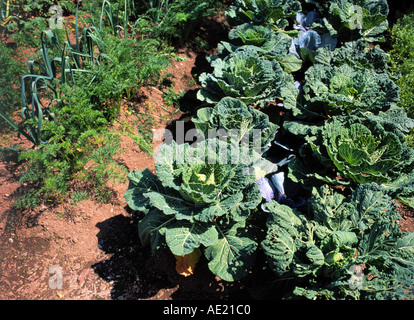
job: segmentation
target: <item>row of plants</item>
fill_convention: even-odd
[[[273,284],[290,282],[292,289],[284,292],[284,298],[329,299],[403,299],[412,296],[414,285],[414,232],[402,233],[399,227],[398,201],[414,208],[414,149],[407,144],[407,136],[414,127],[414,121],[399,104],[399,88],[388,66],[388,55],[376,44],[384,40],[384,33],[388,28],[388,5],[386,1],[353,1],[237,0],[227,10],[227,20],[232,26],[229,37],[218,45],[217,54],[208,57],[212,71],[200,75],[201,88],[197,96],[202,104],[192,121],[195,129],[179,142],[167,137],[156,156],[156,175],[147,169],[129,172],[129,187],[124,196],[130,208],[143,214],[138,226],[140,240],[155,251],[164,247],[177,257],[177,270],[186,275],[193,273],[196,262],[202,256],[206,257],[210,271],[225,281],[237,281],[262,268],[274,272]],[[261,267],[259,256],[265,256],[265,265]]]
[[[122,15],[111,3],[104,0],[98,24],[81,27],[79,19],[79,3],[74,26],[74,39],[69,37],[70,32],[66,24],[64,30],[57,29],[40,32],[41,59],[28,61],[29,73],[24,75],[21,80],[21,113],[22,121],[18,124],[11,120],[4,112],[0,113],[9,124],[34,145],[32,149],[19,151],[19,160],[25,160],[20,183],[29,183],[31,187],[27,193],[16,202],[17,207],[33,207],[46,200],[51,203],[62,201],[74,185],[74,181],[82,182],[82,188],[78,192],[83,189],[92,191],[97,199],[107,201],[112,195],[107,185],[108,181],[122,177],[124,169],[113,160],[114,155],[120,151],[119,142],[116,136],[110,135],[109,125],[118,114],[121,101],[126,91],[140,85],[145,84],[160,76],[160,71],[168,65],[170,57],[158,53],[162,48],[155,40],[136,41],[133,34],[129,35],[127,30],[121,33],[119,27],[111,24],[115,18],[128,20],[126,14]]]
[[[175,55],[171,46],[172,42],[163,38],[161,22],[150,18],[154,8],[139,9],[134,1],[77,1],[76,7],[72,1],[59,1],[59,19],[64,19],[60,28],[48,29],[52,13],[58,13],[54,1],[45,0],[36,2],[24,2],[2,1],[0,5],[2,16],[2,35],[8,38],[7,42],[19,48],[41,48],[27,63],[28,71],[14,62],[6,43],[1,46],[8,73],[4,80],[7,84],[0,89],[2,105],[0,118],[33,144],[33,148],[24,151],[16,148],[7,149],[18,153],[18,159],[23,162],[20,183],[28,186],[26,191],[15,203],[18,208],[33,207],[45,201],[51,204],[62,201],[69,196],[73,199],[93,196],[100,201],[109,201],[113,195],[109,186],[111,181],[116,183],[126,178],[125,168],[112,159],[121,152],[119,134],[109,129],[118,116],[123,100],[132,101],[141,87],[158,85],[164,76],[164,72]],[[181,21],[184,25],[189,18],[193,21],[194,27],[218,5],[216,1],[211,1],[193,9]],[[152,154],[151,139],[147,133],[140,134],[133,131],[127,135],[135,140],[144,152]],[[183,6],[184,1],[169,1],[170,8],[159,5],[160,15],[173,14]],[[12,116],[17,107],[21,108],[21,122],[15,122]],[[178,27],[178,22],[164,20],[165,28]],[[68,23],[64,18],[75,12],[74,23]],[[147,4],[156,5],[152,0]],[[22,78],[18,84],[18,75]]]
[[[18,88],[19,84],[19,78],[15,76],[24,74],[24,68],[19,62],[15,61],[12,57],[12,50],[2,43],[0,43],[0,64],[2,67],[2,76],[0,79],[0,103],[2,107],[2,111],[7,114],[9,114],[13,111],[17,109],[20,103],[20,96]],[[0,119],[0,124],[4,127],[5,121],[1,116]]]

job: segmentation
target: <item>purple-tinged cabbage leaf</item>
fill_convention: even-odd
[[[316,11],[311,11],[306,15],[302,13],[297,13],[296,19],[298,24],[294,24],[294,29],[298,30],[298,37],[293,39],[289,52],[293,54],[298,58],[301,58],[306,61],[308,60],[314,63],[315,59],[316,50],[320,48],[327,47],[331,50],[335,50],[337,43],[337,39],[333,37],[328,33],[324,33],[320,35],[317,31],[311,29],[312,23],[318,23],[320,20]]]

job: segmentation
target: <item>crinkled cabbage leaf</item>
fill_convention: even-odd
[[[289,24],[288,19],[293,18],[297,12],[301,11],[301,5],[300,1],[294,0],[236,0],[232,6],[230,6],[226,13],[227,19],[230,25],[239,25],[243,23],[250,22],[257,25],[272,26],[282,29],[286,28]]]
[[[213,107],[207,107],[200,109],[197,113],[197,117],[192,119],[195,126],[206,138],[213,134],[218,134],[222,138],[228,135],[228,139],[233,139],[236,144],[241,144],[248,148],[255,148],[259,153],[263,153],[268,150],[277,132],[278,126],[270,121],[268,115],[254,108],[250,105],[247,105],[235,98],[225,97]]]
[[[254,263],[254,253],[257,246],[254,233],[249,232],[250,228],[246,221],[261,203],[261,195],[253,175],[249,175],[249,164],[232,163],[228,144],[215,139],[202,141],[195,145],[171,143],[162,145],[156,157],[156,176],[147,169],[139,171],[132,171],[128,176],[130,183],[127,191],[124,196],[131,209],[143,212],[145,216],[138,224],[139,235],[143,245],[150,245],[153,250],[167,246],[175,256],[189,255],[199,247],[210,261],[209,265],[212,272],[221,278],[228,281],[238,280],[247,274],[250,266]]]
[[[250,49],[257,51],[260,56],[264,56],[270,60],[276,59],[287,73],[299,71],[302,66],[302,60],[297,57],[293,54],[289,52],[292,44],[292,38],[284,33],[275,33],[270,27],[266,27],[249,23],[244,23],[231,30],[228,36],[230,41],[222,41],[219,43],[217,48],[219,57],[222,57],[236,51],[240,51]]]
[[[259,55],[257,51],[250,49],[241,51],[233,52],[224,58],[212,57],[211,61],[211,65],[214,69],[212,73],[202,73],[199,78],[202,88],[198,91],[197,96],[200,100],[209,103],[216,103],[226,96],[233,97],[238,99],[246,104],[253,104],[259,107],[265,106],[270,102],[277,102],[282,103],[285,89],[296,90],[294,83],[293,77],[285,72],[276,60],[271,61],[264,57]],[[284,103],[284,107],[289,109],[295,107],[289,103]]]
[[[414,232],[402,234],[397,223],[401,219],[395,205],[379,185],[373,184],[366,184],[358,187],[350,196],[346,197],[327,186],[313,189],[308,209],[312,216],[307,216],[299,211],[273,201],[264,205],[272,213],[267,222],[268,230],[265,240],[261,244],[267,257],[270,268],[282,279],[293,277],[301,280],[287,298],[328,299],[400,299],[414,294]],[[356,278],[355,270],[361,271]]]
[[[334,0],[330,1],[316,0],[306,0],[306,2],[314,5],[323,18],[324,28],[333,36],[340,37],[343,42],[355,40],[359,38],[371,42],[378,41],[383,39],[383,34],[388,28],[388,22],[387,18],[389,13],[389,8],[387,0]]]

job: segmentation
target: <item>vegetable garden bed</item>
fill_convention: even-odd
[[[221,16],[202,26],[201,33],[211,27],[206,39],[207,50],[176,51],[169,68],[162,68],[163,60],[152,60],[160,65],[161,73],[143,60],[141,66],[160,80],[158,87],[146,78],[136,87],[127,83],[116,96],[104,90],[107,79],[113,76],[115,82],[133,75],[122,68],[125,54],[136,57],[127,44],[136,45],[136,36],[144,38],[146,25],[128,39],[125,5],[123,30],[111,24],[114,42],[95,39],[106,31],[84,27],[84,38],[76,31],[75,43],[61,50],[53,32],[42,35],[42,57],[45,65],[35,77],[48,91],[56,93],[46,108],[32,89],[33,102],[23,99],[25,123],[20,127],[4,115],[8,122],[38,147],[22,155],[32,161],[40,161],[37,155],[57,137],[72,137],[65,149],[48,150],[45,158],[72,150],[91,171],[73,171],[78,162],[68,161],[67,175],[71,175],[70,198],[62,186],[60,202],[52,207],[39,200],[30,212],[16,209],[10,202],[19,192],[28,193],[32,182],[19,187],[16,171],[24,162],[13,165],[6,152],[2,164],[4,197],[2,255],[4,298],[62,299],[268,299],[412,299],[414,284],[414,163],[412,106],[401,105],[398,71],[392,61],[391,25],[395,10],[385,1],[307,1],[284,0],[250,1],[231,1]],[[81,114],[75,103],[97,102],[111,128],[108,133],[103,124],[75,135],[69,130],[63,135],[58,125],[66,112],[74,117]],[[50,278],[47,268],[57,265],[65,272],[64,287],[56,290],[33,281]],[[86,79],[94,95],[88,96],[88,91],[69,100],[79,71],[95,75]],[[128,172],[128,182],[118,183],[101,174],[110,168],[115,171],[120,167]],[[146,143],[143,127],[165,135],[152,146]],[[120,65],[112,65],[114,59],[103,45],[110,46],[116,43],[124,49],[117,58]],[[42,194],[50,197],[50,191],[62,181],[43,178]],[[88,116],[67,119],[63,126],[95,117],[104,122],[93,106]],[[132,119],[127,107],[135,109],[139,115],[152,114],[151,123]],[[47,54],[46,34],[60,55],[51,62]],[[84,189],[107,199],[105,203],[82,199]],[[125,154],[111,153],[111,137],[118,137]],[[170,91],[159,85],[165,74],[173,75]],[[104,192],[85,183],[85,178],[105,184]],[[12,136],[5,145],[12,146],[24,141]],[[100,80],[101,67],[109,77]],[[61,73],[55,66],[66,60]],[[182,108],[168,109],[167,101]],[[147,47],[159,45],[150,40]],[[35,63],[30,63],[33,78]],[[17,279],[11,275],[18,269]]]

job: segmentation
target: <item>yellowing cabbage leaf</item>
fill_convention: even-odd
[[[189,254],[179,256],[175,255],[176,259],[176,270],[179,274],[184,276],[187,277],[193,274],[194,272],[195,266],[199,260],[200,256],[201,256],[201,252],[199,248],[196,248],[194,251]]]

